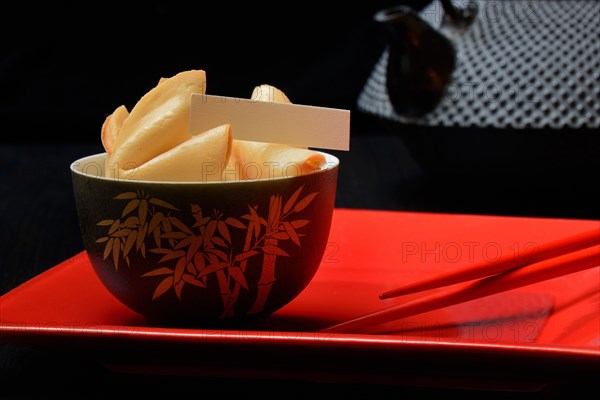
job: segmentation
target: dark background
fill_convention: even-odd
[[[224,2],[187,3],[182,1],[110,2],[58,2],[33,6],[24,2],[4,4],[1,15],[0,80],[0,142],[13,145],[33,159],[39,156],[32,145],[57,146],[43,153],[64,151],[67,145],[91,145],[100,152],[100,127],[106,116],[122,103],[131,109],[143,94],[155,86],[159,79],[189,69],[205,69],[207,76],[207,93],[248,98],[256,84],[269,83],[282,89],[294,103],[351,109],[351,152],[339,154],[345,167],[337,206],[573,218],[600,218],[600,185],[596,184],[600,167],[600,136],[591,129],[498,129],[486,127],[434,127],[395,124],[361,113],[356,106],[357,98],[386,44],[382,28],[373,21],[373,13],[385,7],[408,3],[417,10],[428,4],[429,0],[375,1],[337,5],[315,0],[273,6],[250,1],[237,6]],[[55,172],[64,176],[69,160],[61,160],[63,169]]]
[[[248,98],[256,85],[267,83],[277,86],[295,103],[351,109],[351,151],[334,153],[342,160],[336,206],[407,211],[484,214],[554,218],[600,219],[599,159],[600,141],[592,130],[524,130],[510,131],[487,128],[441,128],[391,124],[361,113],[356,108],[357,97],[386,43],[381,31],[371,18],[376,10],[400,3],[380,0],[331,6],[322,1],[282,2],[275,7],[250,1],[237,6],[226,2],[189,2],[175,1],[117,2],[58,2],[35,5],[14,2],[3,6],[0,15],[0,241],[0,295],[82,250],[79,236],[68,167],[77,158],[101,151],[100,127],[106,116],[123,103],[129,108],[161,78],[189,69],[204,69],[207,74],[207,93]],[[0,349],[0,398],[80,398],[89,393],[73,387],[74,380],[95,389],[91,398],[108,398],[129,385],[149,397],[186,393],[184,388],[203,384],[207,391],[223,387],[223,383],[184,379],[114,375],[78,357],[4,345]],[[382,395],[389,390],[406,395],[437,395],[482,396],[478,391],[355,385],[333,388],[346,398],[362,398],[368,394]],[[313,382],[284,386],[298,398],[306,398],[325,387]],[[549,398],[553,393],[487,393],[486,398]],[[230,394],[241,394],[243,390],[230,387]],[[411,2],[417,9],[428,1]],[[255,391],[260,383],[246,384]]]
[[[204,69],[207,74],[207,93],[248,98],[256,85],[267,83],[280,87],[295,103],[354,109],[355,99],[384,44],[378,28],[371,20],[372,14],[381,7],[396,4],[389,1],[377,1],[331,6],[316,1],[282,2],[275,7],[257,2],[246,2],[236,5],[225,2],[203,2],[196,4],[175,0],[171,1],[123,2],[110,1],[86,3],[70,2],[43,4],[33,10],[27,3],[8,5],[9,11],[3,10],[3,18],[12,27],[4,26],[0,89],[3,95],[0,105],[1,118],[12,126],[22,126],[24,120],[40,131],[38,139],[49,142],[63,141],[96,142],[104,116],[123,103],[131,110],[137,100],[157,83],[159,78],[170,76],[187,69]],[[4,135],[3,140],[20,141],[31,139],[19,135]],[[58,134],[49,136],[48,127]]]

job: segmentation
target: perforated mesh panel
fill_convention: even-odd
[[[359,110],[391,120],[434,126],[488,127],[505,128],[599,128],[600,121],[600,1],[557,1],[478,1],[479,13],[473,24],[466,31],[451,30],[442,25],[443,10],[439,2],[434,2],[420,13],[421,17],[453,40],[457,51],[457,66],[445,95],[434,111],[416,119],[410,119],[397,115],[390,104],[385,86],[386,79],[387,49],[383,53],[367,81],[357,101]]]

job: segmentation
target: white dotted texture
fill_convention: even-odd
[[[420,16],[434,27],[451,38],[457,50],[457,63],[451,83],[447,86],[445,95],[434,110],[419,118],[408,118],[396,114],[389,101],[386,88],[387,48],[381,55],[357,100],[358,110],[392,120],[430,126],[517,128],[599,128],[600,122],[600,1],[571,1],[567,0],[531,1],[477,1],[479,9],[476,19],[471,26],[461,32],[442,23],[443,9],[436,1],[420,12]]]

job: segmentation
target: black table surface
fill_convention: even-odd
[[[395,130],[368,119],[353,122],[350,152],[334,152],[341,161],[336,207],[408,211],[600,220],[597,153],[599,149],[597,137],[593,132],[519,132],[515,133],[479,131],[466,133],[459,130],[430,130],[411,127]],[[346,382],[235,380],[227,380],[198,376],[123,375],[106,369],[82,355],[5,344],[0,347],[0,398],[111,398],[131,387],[144,397],[159,398],[200,393],[246,395],[255,391],[265,397],[308,398],[327,389],[334,389],[339,396],[350,398],[374,397],[392,393],[398,396],[440,396],[455,395],[464,398],[558,398],[588,385],[595,390],[593,382],[553,383],[538,391],[509,392],[481,391],[476,388],[453,388],[448,385],[381,385]],[[0,296],[82,250],[72,192],[69,164],[80,157],[103,151],[100,143],[51,143],[47,140],[32,143],[16,142],[0,144],[0,233]],[[453,134],[463,150],[470,143],[472,155],[480,145],[490,154],[467,160],[449,144]],[[532,134],[536,139],[528,144],[517,143],[515,137]],[[424,146],[415,145],[416,134],[428,139]],[[490,134],[487,140],[472,140],[481,134]],[[265,394],[265,384],[275,389],[272,394]],[[436,156],[427,158],[427,148]],[[569,146],[575,136],[578,145]],[[435,157],[440,163],[430,163]],[[435,142],[436,136],[444,145]]]

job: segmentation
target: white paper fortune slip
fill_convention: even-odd
[[[349,150],[350,118],[350,110],[292,104],[258,101],[247,99],[199,94],[192,94],[189,130],[191,134],[196,134],[226,123],[230,123],[234,139],[264,142],[277,143],[320,149],[341,150]]]

